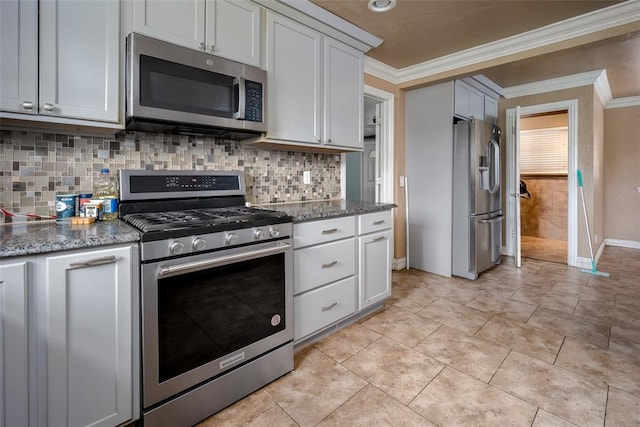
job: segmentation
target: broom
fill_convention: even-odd
[[[587,269],[580,269],[581,272],[595,275],[600,276],[608,277],[611,275],[606,272],[597,271],[596,267],[596,263],[594,257],[590,232],[587,214],[583,189],[583,183],[581,171],[578,168],[577,173],[577,178],[581,196],[584,215],[586,227],[587,236],[588,240],[591,259],[591,270]]]

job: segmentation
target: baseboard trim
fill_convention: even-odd
[[[406,257],[402,257],[402,258],[393,259],[393,267],[392,265],[393,270],[399,270],[406,269],[407,265],[406,261]]]
[[[623,240],[617,239],[612,239],[608,238],[604,240],[604,241],[607,246],[612,246],[628,248],[635,249],[640,249],[640,241]]]

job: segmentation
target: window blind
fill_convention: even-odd
[[[568,127],[555,127],[542,129],[522,130],[520,133],[520,173],[523,175],[566,175],[568,171]]]

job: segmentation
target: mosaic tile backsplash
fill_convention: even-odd
[[[102,168],[109,168],[113,174],[122,169],[191,170],[244,170],[248,201],[256,204],[340,198],[340,155],[280,151],[257,148],[234,141],[218,140],[208,137],[133,132],[121,133],[112,137],[87,136],[78,134],[59,134],[34,131],[0,130],[0,207],[15,213],[32,213],[40,215],[55,215],[55,194],[74,194],[92,191],[94,177],[98,176]],[[311,184],[303,184],[303,171],[311,171]]]

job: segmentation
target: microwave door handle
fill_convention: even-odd
[[[245,79],[242,77],[236,77],[234,80],[234,86],[238,86],[238,109],[233,114],[234,119],[245,120],[246,100]]]

